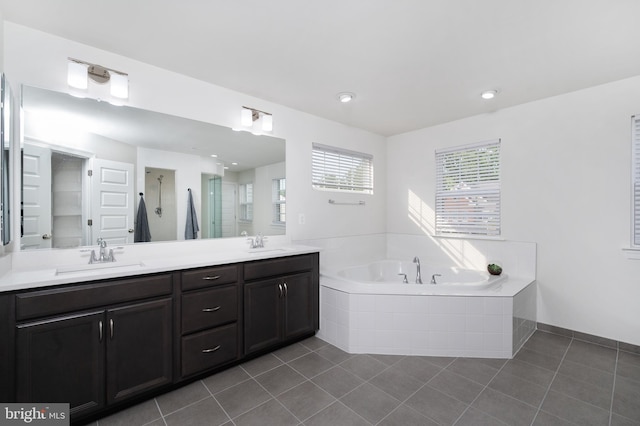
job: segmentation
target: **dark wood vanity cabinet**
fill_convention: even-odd
[[[241,328],[238,324],[241,298],[238,264],[218,267],[204,268],[182,272],[181,317],[181,377],[188,377],[239,359],[240,355],[239,345]]]
[[[0,348],[0,396],[8,402],[70,402],[72,422],[86,421],[158,393],[235,364],[259,353],[314,334],[318,327],[319,257],[317,253],[107,280],[12,292],[0,293],[0,338],[11,343]]]
[[[172,275],[160,275],[16,294],[16,401],[21,402],[69,402],[73,419],[98,411],[107,406],[165,385],[172,383]],[[110,306],[96,306],[106,301],[113,302]]]
[[[246,263],[244,267],[245,284],[244,289],[244,351],[248,354],[269,349],[300,336],[314,333],[318,328],[318,315],[317,254],[305,255]]]

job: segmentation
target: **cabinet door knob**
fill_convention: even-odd
[[[211,353],[216,351],[220,349],[221,347],[221,345],[219,345],[215,347],[210,349],[206,349],[202,350],[202,353]]]
[[[202,309],[202,312],[213,312],[217,311],[222,307],[220,306],[215,306],[217,307],[210,308],[206,308]]]
[[[133,228],[129,228],[131,229],[128,229],[128,233],[134,233],[135,232]]]

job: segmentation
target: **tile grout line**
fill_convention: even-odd
[[[620,351],[619,346],[616,351],[616,360],[614,368],[613,377],[613,384],[611,394],[611,399],[609,413],[609,426],[611,426],[613,415],[613,409],[615,394],[616,381],[619,358]]]
[[[235,423],[229,414],[220,403],[215,396],[204,382],[204,380],[200,380],[200,381],[207,390],[213,399],[218,405],[222,410],[230,421],[231,421],[234,426],[236,424]],[[243,383],[245,382],[250,379],[248,379],[241,382],[239,383]],[[228,386],[225,390],[229,388],[233,386]]]
[[[167,426],[167,423],[157,400],[157,398],[154,398],[154,401],[157,408],[161,416],[160,418],[161,418],[165,426]]]
[[[559,370],[563,363],[574,341],[572,336],[569,344],[565,350],[563,355],[557,368],[555,369],[554,374],[549,384],[545,393],[538,406],[536,413],[532,419],[531,426],[533,426],[541,410],[541,408],[545,401],[558,374]]]

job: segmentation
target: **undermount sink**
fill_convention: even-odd
[[[258,253],[263,254],[261,253],[280,252],[287,251],[287,249],[285,248],[277,248],[265,247],[263,248],[259,248],[249,249],[248,252],[251,253]]]
[[[76,265],[66,266],[60,267],[56,269],[56,275],[71,273],[84,272],[107,269],[111,270],[116,269],[137,269],[141,267],[146,266],[141,262],[125,263],[111,262],[106,263],[99,263]]]

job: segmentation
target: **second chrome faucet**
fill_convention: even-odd
[[[417,270],[415,282],[418,284],[422,284],[423,282],[422,283],[421,273],[420,262],[419,258],[417,257],[418,256],[414,257],[413,262],[414,263],[417,265]]]

